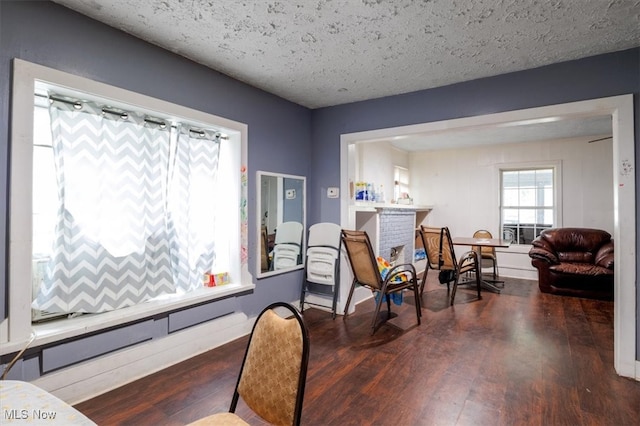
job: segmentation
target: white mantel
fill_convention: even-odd
[[[433,206],[423,205],[404,204],[392,203],[380,203],[372,202],[360,201],[354,203],[350,205],[350,209],[354,212],[370,212],[379,211],[383,209],[404,209],[423,212],[430,212],[433,208]]]
[[[433,206],[407,204],[387,203],[365,202],[355,202],[350,205],[349,224],[349,229],[360,230],[367,232],[372,243],[375,254],[387,258],[387,253],[380,253],[379,250],[382,230],[380,228],[380,214],[396,212],[405,212],[413,215],[413,217],[407,224],[407,229],[397,230],[413,235],[416,228],[426,223],[427,216],[433,210]]]

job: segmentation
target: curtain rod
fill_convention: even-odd
[[[71,100],[53,95],[47,95],[36,93],[35,96],[72,105],[74,109],[79,110],[83,107],[82,101],[78,100]],[[120,116],[123,119],[127,119],[128,115],[125,111],[122,112],[103,107],[101,112]],[[149,123],[158,125],[162,128],[166,127],[166,122],[161,119],[149,117],[145,117],[145,121]],[[188,132],[197,134],[201,137],[205,136],[204,130],[197,128],[191,128]],[[227,135],[223,134],[217,129],[210,129],[216,133],[217,138],[228,140],[229,138]],[[178,128],[174,125],[170,126],[174,128]]]

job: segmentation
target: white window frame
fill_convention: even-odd
[[[91,100],[104,99],[112,100],[115,108],[121,103],[134,106],[140,111],[152,115],[159,112],[176,120],[206,127],[218,128],[229,137],[223,143],[221,150],[226,149],[232,164],[226,167],[221,164],[220,173],[224,173],[230,183],[235,182],[238,190],[233,192],[232,199],[223,200],[231,206],[247,205],[241,202],[246,196],[246,174],[248,125],[95,81],[14,58],[10,174],[9,249],[8,266],[8,315],[0,324],[1,355],[22,348],[34,331],[37,337],[31,345],[42,345],[125,323],[160,313],[252,290],[256,286],[241,253],[247,246],[247,236],[246,211],[243,215],[238,207],[238,214],[230,216],[231,225],[238,230],[237,235],[230,244],[234,253],[229,265],[232,282],[224,286],[208,288],[185,294],[173,296],[110,312],[35,325],[31,324],[32,241],[32,201],[33,101],[36,82],[53,85],[59,88],[68,88],[68,95],[75,96],[82,94],[83,98]]]
[[[504,163],[496,165],[496,179],[498,191],[498,217],[499,229],[502,234],[503,225],[502,175],[502,171],[519,171],[539,169],[553,169],[553,175],[554,197],[553,202],[554,206],[553,217],[553,227],[562,227],[563,218],[562,209],[563,200],[562,195],[562,160],[550,160],[552,161],[532,162],[508,163]],[[528,253],[530,247],[529,243],[522,245],[515,240],[510,247],[510,251],[517,251],[519,247],[524,247]]]
[[[394,199],[397,201],[398,198],[400,198],[401,194],[406,192],[410,197],[411,195],[409,191],[410,187],[410,172],[408,168],[402,166],[394,165]],[[403,177],[407,179],[405,181]]]

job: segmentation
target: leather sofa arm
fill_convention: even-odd
[[[610,269],[614,269],[614,244],[612,239],[611,241],[605,244],[598,250],[596,254],[594,263],[599,266]]]
[[[537,259],[546,262],[550,264],[558,264],[559,260],[555,253],[544,248],[534,247],[529,251],[529,256],[533,259]]]
[[[541,260],[550,264],[559,264],[559,259],[554,248],[544,239],[537,237],[532,243],[532,247],[529,252],[529,256],[533,259],[537,259]]]

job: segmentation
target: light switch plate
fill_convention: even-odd
[[[327,197],[330,198],[338,198],[339,196],[339,188],[335,187],[329,187],[327,190]]]

